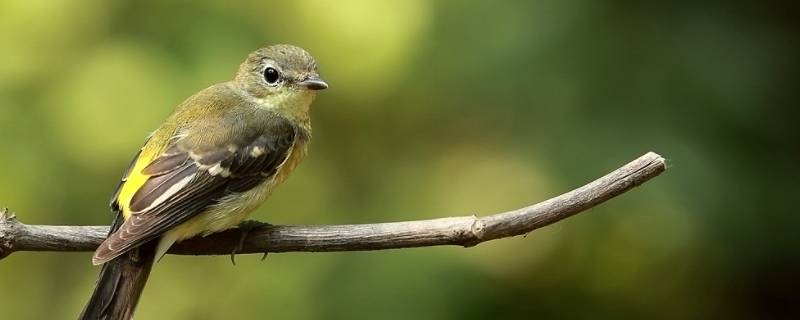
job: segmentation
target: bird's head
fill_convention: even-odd
[[[328,88],[327,83],[320,78],[314,58],[304,49],[292,45],[280,44],[261,48],[251,53],[245,61],[241,64],[234,81],[237,86],[268,108],[286,109],[286,111],[306,111],[313,100],[316,91]],[[306,109],[304,110],[290,110],[292,109]]]

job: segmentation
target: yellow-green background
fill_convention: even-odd
[[[570,190],[652,149],[668,157],[670,169],[662,177],[586,213],[523,237],[494,241],[469,249],[442,247],[375,252],[274,254],[262,263],[257,256],[240,256],[236,267],[225,257],[168,256],[156,265],[138,311],[138,319],[310,319],[741,318],[787,315],[797,289],[800,263],[796,198],[800,193],[797,94],[798,26],[791,9],[777,3],[743,4],[727,1],[675,1],[646,5],[637,1],[280,1],[125,1],[12,0],[0,2],[0,204],[11,208],[25,224],[108,224],[107,200],[127,162],[146,136],[182,99],[211,84],[229,79],[248,52],[268,43],[293,43],[314,54],[331,89],[321,92],[313,108],[314,137],[309,158],[253,217],[278,224],[362,223],[492,213],[515,208]],[[73,319],[89,296],[98,268],[90,265],[90,253],[19,253],[0,261],[0,319]]]

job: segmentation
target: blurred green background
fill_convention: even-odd
[[[800,193],[797,96],[798,20],[781,3],[739,4],[727,1],[674,1],[647,5],[636,1],[329,1],[46,1],[10,0],[0,4],[0,204],[11,208],[25,224],[109,224],[108,198],[133,153],[172,108],[199,89],[230,79],[247,53],[265,44],[292,43],[310,50],[332,88],[320,93],[313,109],[314,137],[309,158],[252,218],[279,224],[367,223],[472,214],[484,215],[524,206],[577,187],[653,149],[669,159],[670,170],[644,186],[583,214],[523,237],[494,241],[473,248],[441,247],[378,252],[274,254],[261,263],[258,256],[240,256],[236,267],[226,257],[167,256],[156,266],[138,310],[138,319],[362,319],[663,318],[757,318],[790,316],[797,294],[800,260],[797,210],[789,206]],[[91,291],[98,269],[90,265],[90,253],[19,253],[0,261],[0,317],[7,319],[75,319]]]

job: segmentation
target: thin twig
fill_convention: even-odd
[[[483,217],[470,216],[399,222],[369,224],[304,226],[274,225],[252,222],[247,227],[228,230],[205,237],[199,237],[176,243],[168,253],[188,255],[213,255],[230,254],[233,249],[238,247],[237,253],[256,253],[302,251],[308,252],[374,250],[442,245],[457,245],[468,247],[490,240],[525,234],[579,213],[625,192],[666,171],[665,159],[652,151],[598,179],[572,191],[524,208]],[[108,226],[61,226],[25,225],[5,210],[0,213],[0,259],[16,251],[93,251],[104,239],[108,231]],[[242,243],[242,232],[247,232]]]

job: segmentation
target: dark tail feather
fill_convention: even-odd
[[[154,260],[157,239],[136,248],[104,264],[101,269],[96,286],[89,301],[78,319],[87,320],[122,320],[131,319],[147,280]],[[121,217],[118,217],[112,227],[112,232],[116,230],[121,223]]]

